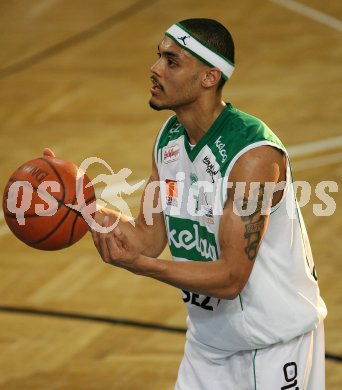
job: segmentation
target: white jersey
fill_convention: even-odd
[[[186,291],[181,291],[188,310],[188,338],[215,350],[234,351],[263,348],[279,342],[285,342],[316,328],[326,315],[326,307],[320,296],[307,234],[293,190],[290,166],[288,161],[286,186],[282,200],[271,211],[267,228],[247,284],[237,298],[232,300],[212,298]],[[155,148],[155,159],[161,181],[165,182],[161,192],[169,246],[174,261],[215,261],[221,256],[218,240],[218,230],[223,207],[227,199],[227,181],[231,170],[238,158],[249,150],[264,145],[270,145],[280,149],[287,155],[284,146],[266,125],[258,119],[239,111],[229,103],[208,131],[194,147],[189,144],[186,132],[175,116],[171,117],[160,131]]]

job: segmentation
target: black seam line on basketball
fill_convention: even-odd
[[[79,191],[81,190],[84,182],[84,176],[85,178],[84,174],[82,179],[81,181],[79,177],[78,180],[76,177],[76,189],[75,194],[77,199],[78,197]]]
[[[62,200],[60,200],[56,198],[53,195],[53,197],[57,202],[59,206],[55,212],[57,212],[62,205],[65,205]],[[8,217],[12,218],[16,218],[16,214],[12,213],[10,214],[5,211],[4,210],[4,214]],[[33,214],[25,214],[24,217],[26,218],[30,218],[37,217],[37,214],[35,213]],[[30,183],[33,189],[38,193],[39,193],[39,188],[31,183]],[[13,181],[13,182],[20,181],[26,181],[28,180],[23,180],[18,178],[14,178]],[[60,181],[62,180],[60,176],[59,177],[58,172],[55,172],[58,177]],[[52,196],[51,193],[50,195]],[[65,193],[65,190],[64,191]]]
[[[57,199],[54,196],[54,199],[58,202],[59,206],[56,211],[58,210],[60,206],[64,204],[66,192],[64,183],[60,174],[53,164],[50,163],[46,158],[42,157],[38,159],[46,163],[54,172],[58,178],[63,190],[63,195],[61,200]],[[39,188],[31,183],[30,183],[32,187],[35,191],[39,193]],[[27,218],[34,217],[37,215],[35,214],[29,214],[24,216]],[[13,182],[16,181],[28,181],[17,178],[12,178]]]
[[[12,178],[7,182],[9,183],[13,183],[19,181],[24,182],[28,182],[32,187],[35,191],[39,192],[39,186],[36,186],[26,180],[21,179],[17,177]],[[89,199],[85,200],[83,204],[80,208],[81,211],[90,201],[96,200],[96,196],[94,193]],[[54,198],[58,203],[62,205],[64,204],[63,201],[56,198],[51,194],[50,195],[54,197]],[[58,175],[59,180],[64,184],[61,177],[57,171],[55,171],[56,175]],[[81,188],[77,188],[76,193],[76,198],[78,192]],[[80,185],[84,182],[82,181],[79,182],[82,183],[78,185]],[[53,165],[50,166],[54,169]],[[43,159],[44,158],[41,158],[45,161],[47,161]]]
[[[66,213],[65,213],[63,217],[56,226],[54,226],[52,230],[40,239],[33,241],[27,242],[28,245],[36,245],[44,241],[50,237],[58,230],[70,213],[71,209],[69,207]]]
[[[53,164],[50,163],[47,158],[40,157],[42,158],[38,158],[43,161],[54,171],[58,178],[61,185],[62,185],[63,193],[62,200],[61,200],[64,204],[65,199],[66,191],[64,183],[60,174]]]
[[[67,207],[67,211],[57,225],[48,233],[43,237],[38,240],[31,242],[26,243],[29,245],[35,245],[40,243],[44,241],[50,237],[50,236],[56,232],[63,223],[73,209],[72,209],[63,204],[66,208]],[[76,196],[75,196],[73,201],[72,204],[77,200]]]
[[[4,215],[6,215],[6,217],[12,218],[16,218],[17,216],[16,214],[12,213],[9,214],[8,212],[4,211]],[[64,204],[61,200],[57,199],[53,196],[53,197],[57,202],[59,206],[55,212],[56,212],[59,210],[60,206],[64,205]],[[27,218],[37,217],[37,214],[35,213],[33,214],[25,214],[24,217]],[[14,178],[8,181],[11,182],[22,181],[27,182],[27,180],[23,180],[18,178]],[[30,183],[33,189],[38,193],[39,193],[39,188],[31,183]],[[61,178],[60,179],[61,181]]]
[[[92,201],[96,200],[96,196],[95,195],[93,196],[88,200],[84,200],[86,201],[82,204],[83,205],[79,207],[79,210],[71,209],[71,211],[72,211],[76,214],[77,214],[78,217],[82,217],[83,218],[82,210],[88,205],[88,203],[92,202]],[[68,207],[65,203],[64,206]]]
[[[107,316],[103,316],[80,313],[64,312],[30,308],[0,305],[0,311],[9,313],[33,315],[36,316],[44,316],[61,318],[63,319],[78,320],[90,322],[97,322],[120,326],[127,326],[145,329],[157,330],[165,332],[186,334],[187,329],[182,327],[172,326],[160,324],[120,318],[115,318]],[[342,356],[326,352],[325,355],[326,359],[342,362]]]
[[[80,212],[69,207],[64,204],[62,206],[66,207],[68,210],[58,224],[47,234],[43,237],[38,240],[29,242],[26,244],[31,245],[36,245],[46,240],[58,230],[70,213],[71,212],[77,213],[76,214],[76,219],[75,217],[76,220],[78,216],[82,216]],[[73,206],[77,199],[76,193],[72,203]],[[70,237],[69,240],[70,242]]]
[[[74,219],[71,230],[69,239],[67,247],[68,246],[70,246],[72,244],[73,240],[74,230],[76,226],[77,218],[79,217],[83,218],[82,213],[81,213],[83,209],[88,203],[89,202],[95,199],[96,199],[95,194],[88,200],[85,200],[84,205],[83,203],[79,210],[80,211],[74,210],[77,214]],[[76,199],[78,199],[78,194],[83,188],[83,179],[82,181],[77,182],[78,186],[76,189]]]
[[[18,181],[26,183],[28,183],[32,188],[33,189],[38,192],[40,191],[39,186],[38,184],[38,186],[34,185],[27,180],[24,180],[20,178],[16,177],[15,177],[8,181],[9,184],[11,181],[12,185],[14,182],[18,182]],[[54,197],[58,202],[62,202],[62,200],[57,199]],[[59,179],[61,180],[60,176]]]
[[[140,0],[135,3],[105,19],[91,27],[76,34],[58,43],[15,63],[0,69],[0,80],[11,75],[27,69],[68,49],[88,40],[133,16],[154,3],[158,0]]]
[[[63,223],[70,213],[70,212],[74,211],[77,215],[77,211],[63,204],[68,210],[63,217],[59,223],[44,237],[36,241],[28,243],[30,245],[35,245],[40,243],[44,241],[50,237],[50,236],[56,232]],[[71,204],[72,204],[73,206],[77,199],[76,194]]]
[[[67,246],[70,246],[72,244],[73,240],[74,231],[76,224],[77,218],[78,220],[79,215],[75,215],[72,225],[72,226],[68,242]]]
[[[33,315],[40,316],[45,316],[56,317],[66,319],[87,321],[96,322],[100,322],[115,325],[129,326],[134,327],[164,331],[184,334],[187,330],[185,328],[154,323],[145,322],[120,318],[115,318],[107,316],[94,315],[81,313],[77,313],[56,311],[41,309],[37,309],[21,307],[9,306],[0,305],[0,311],[13,313]]]
[[[90,202],[96,200],[96,196],[95,195],[90,198],[91,199],[85,200],[85,201],[79,208],[79,210],[74,210],[76,209],[71,208],[66,204],[61,202],[61,206],[64,206],[68,208],[71,212],[75,213],[78,217],[82,217],[83,219],[82,211],[88,204]],[[74,205],[75,201],[78,200],[76,195],[73,201],[72,205]],[[57,202],[60,202],[57,200],[56,198]]]
[[[36,192],[39,192],[39,186],[36,186],[26,180],[17,177],[13,177],[7,182],[9,183],[13,183],[19,181],[24,182],[28,182]],[[48,162],[43,158],[39,158],[42,160],[48,163],[49,166],[53,169],[57,176],[63,187],[63,191],[65,194],[65,190],[64,183],[59,173],[55,168],[55,167]],[[80,208],[81,211],[90,201],[96,200],[96,197],[94,193],[89,199],[85,200],[83,204]],[[62,200],[55,198],[51,193],[50,195],[61,205],[65,205],[64,200],[65,196],[64,195]],[[76,200],[78,200],[77,194],[81,188],[79,186],[76,190]],[[78,185],[80,186],[84,182],[80,180]]]
[[[79,216],[82,216],[82,211],[85,206],[92,201],[96,200],[96,196],[95,195],[90,198],[91,199],[85,200],[85,201],[83,205],[81,206],[79,210],[72,209],[58,199],[54,198],[57,202],[59,205],[59,206],[56,211],[56,212],[61,208],[59,207],[64,206],[66,207],[73,212]],[[39,216],[50,216],[48,215],[37,215],[36,213],[34,214],[26,214],[22,216],[25,218],[33,218]],[[9,213],[3,210],[4,215],[9,218],[17,218],[17,215],[13,213]],[[38,188],[37,189],[34,185],[33,187],[36,191]],[[51,213],[51,212],[52,211],[48,212]]]

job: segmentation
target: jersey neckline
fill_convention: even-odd
[[[194,147],[191,147],[189,142],[188,135],[185,128],[182,126],[184,133],[184,146],[188,156],[192,163],[194,161],[199,153],[202,149],[205,144],[208,144],[209,140],[220,130],[222,122],[225,119],[226,115],[233,107],[231,103],[226,103],[226,106],[216,119],[208,130]]]

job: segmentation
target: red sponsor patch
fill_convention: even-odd
[[[178,185],[177,181],[169,179],[165,179],[166,189],[166,199],[167,205],[172,205],[176,206],[178,203]]]
[[[175,161],[179,158],[180,150],[178,145],[175,145],[170,147],[164,148],[163,153],[163,162],[167,164],[168,163]]]

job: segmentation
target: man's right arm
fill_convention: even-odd
[[[133,243],[142,255],[155,258],[159,256],[166,246],[167,240],[165,224],[161,206],[159,178],[158,170],[153,155],[152,158],[152,172],[144,190],[141,200],[140,211],[133,226],[125,215],[121,215],[118,227],[127,237],[129,241]],[[101,226],[105,216],[109,216],[109,226],[115,223],[120,214],[119,212],[111,209],[104,208],[96,212],[95,219]]]
[[[103,225],[103,220],[107,215],[109,218],[109,226],[116,224],[127,237],[130,242],[132,242],[142,255],[154,258],[158,257],[165,248],[167,241],[166,231],[164,219],[160,202],[160,197],[159,174],[154,158],[154,153],[152,153],[152,173],[145,187],[141,200],[141,206],[139,214],[135,221],[134,226],[126,216],[115,210],[104,208],[95,213],[95,220],[99,225]],[[55,157],[54,151],[46,147],[43,152],[45,157]],[[119,217],[120,220],[118,224],[116,222]],[[93,232],[95,235],[100,233]]]
[[[145,188],[141,201],[140,211],[136,221],[136,227],[138,234],[142,236],[145,242],[144,248],[141,253],[146,256],[153,257],[158,257],[165,248],[167,241],[165,222],[161,205],[160,187],[159,180],[160,180],[158,171],[153,155],[152,160],[152,173]]]

